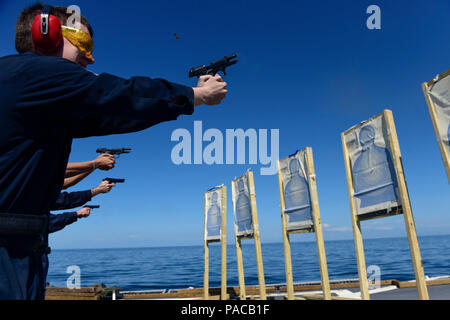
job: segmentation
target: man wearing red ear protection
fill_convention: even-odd
[[[125,79],[106,73],[96,75],[86,70],[86,66],[93,62],[92,28],[83,16],[78,24],[69,28],[66,24],[69,15],[65,7],[44,8],[41,3],[24,9],[20,14],[16,25],[15,43],[18,54],[0,58],[0,268],[0,299],[43,299],[45,290],[45,274],[42,263],[42,257],[47,248],[49,213],[63,186],[66,167],[71,148],[72,139],[140,131],[162,122],[175,120],[181,115],[191,115],[194,111],[194,107],[203,104],[212,105],[220,103],[227,93],[226,84],[218,75],[201,77],[196,87],[189,87],[162,79],[154,79],[147,77],[133,77]],[[57,28],[58,21],[61,25],[61,37]]]
[[[37,4],[23,10],[18,19],[16,26],[15,43],[18,53],[35,52],[40,55],[51,55],[65,58],[78,64],[84,67],[95,62],[92,56],[93,46],[93,30],[86,18],[81,14],[81,21],[75,23],[75,25],[70,27],[65,25],[70,16],[65,7],[57,7],[45,6],[41,4]]]

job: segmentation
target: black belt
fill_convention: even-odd
[[[42,236],[47,233],[48,221],[48,215],[15,214],[7,213],[0,213],[0,237],[7,236]]]
[[[48,248],[47,239],[48,219],[48,215],[33,215],[4,213],[0,213],[0,247],[6,247],[9,249],[24,251],[32,251],[42,253]]]

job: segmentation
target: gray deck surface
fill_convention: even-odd
[[[416,287],[409,288],[398,288],[394,290],[390,291],[382,292],[370,295],[370,300],[418,300],[418,293]],[[428,286],[428,292],[430,300],[450,300],[450,285],[437,285],[433,286]]]

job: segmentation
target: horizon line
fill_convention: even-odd
[[[52,251],[73,250],[94,250],[117,249],[137,249],[160,248],[199,247],[203,247],[203,244],[196,244],[194,245],[166,245],[152,246],[130,247],[110,247],[88,248],[64,248],[52,249]],[[362,240],[392,239],[408,239],[408,236],[403,236],[387,237],[384,236],[380,237],[369,237]],[[449,234],[420,235],[418,235],[418,238],[427,237],[446,236],[450,236],[450,232]],[[336,239],[324,240],[324,242],[349,241],[354,241],[353,237],[348,239]],[[289,241],[292,243],[314,243],[317,241],[305,240],[300,240],[296,239],[295,241]],[[283,244],[283,241],[269,241],[265,242],[261,242],[261,245],[270,244]],[[227,247],[230,246],[235,246],[235,243],[227,243]],[[246,243],[241,244],[245,247],[252,244]],[[219,242],[213,244],[213,246],[220,246]]]

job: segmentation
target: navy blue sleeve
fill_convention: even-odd
[[[49,233],[53,233],[61,230],[66,226],[73,223],[73,222],[77,221],[77,217],[76,212],[64,212],[66,213],[56,214],[50,214],[49,217],[49,225],[48,230]]]
[[[192,114],[194,110],[194,93],[191,87],[173,83],[163,79],[154,79],[139,76],[126,79],[106,73],[96,75],[65,59],[52,57],[35,57],[35,63],[30,65],[25,76],[30,78],[25,85],[21,87],[20,99],[17,104],[19,108],[36,110],[41,114],[47,116],[46,121],[50,120],[58,127],[62,125],[70,129],[73,138],[139,131],[164,121],[176,120],[180,114]]]
[[[51,208],[51,210],[59,210],[70,209],[78,207],[83,205],[92,199],[92,195],[91,190],[84,190],[86,191],[68,192],[62,192],[58,197],[55,203]]]
[[[160,79],[152,79],[148,77],[134,77],[126,79],[105,73],[96,75],[78,65],[63,58],[40,56],[32,53],[0,57],[0,212],[31,214],[47,214],[55,202],[63,186],[65,173],[73,138],[133,132],[145,129],[160,122],[173,120],[182,114],[192,114],[194,109],[194,96],[192,88]]]

